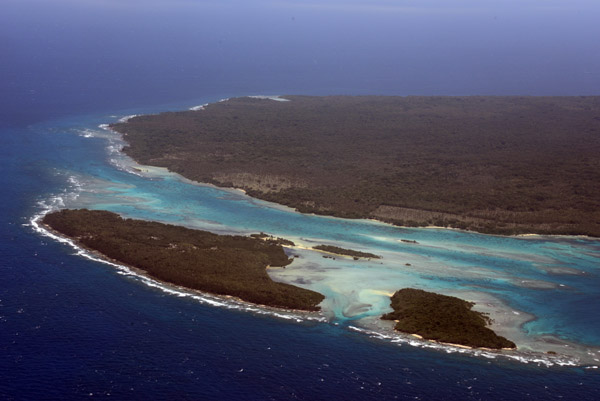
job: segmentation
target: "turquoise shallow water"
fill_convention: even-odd
[[[300,214],[290,209],[251,198],[236,190],[225,190],[194,183],[161,169],[138,166],[118,151],[122,143],[117,135],[98,126],[119,119],[122,115],[98,115],[65,120],[51,127],[52,134],[68,137],[79,150],[75,152],[62,151],[63,167],[53,173],[65,181],[67,187],[57,206],[80,207],[111,210],[128,217],[156,220],[224,233],[251,233],[260,231],[291,239],[302,247],[288,252],[299,256],[289,268],[270,271],[272,278],[320,291],[328,297],[323,305],[324,313],[330,321],[348,325],[361,325],[389,310],[389,295],[399,288],[414,287],[437,291],[475,301],[498,322],[500,332],[515,341],[522,349],[540,351],[554,350],[572,355],[572,343],[586,345],[576,353],[578,358],[587,353],[586,363],[594,364],[600,344],[600,319],[593,311],[600,310],[599,288],[600,242],[589,238],[571,237],[501,237],[452,230],[401,228],[373,221],[351,220]],[[323,242],[382,255],[382,259],[354,261],[346,258],[326,259],[319,253],[305,249]],[[49,126],[39,125],[38,131],[48,130]],[[502,331],[501,326],[512,326],[512,330]],[[135,112],[154,112],[158,110],[138,110]],[[413,239],[417,244],[402,242]]]

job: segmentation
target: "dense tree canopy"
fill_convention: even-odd
[[[74,239],[79,243],[110,258],[142,270],[152,277],[169,283],[215,294],[236,296],[243,300],[259,304],[292,309],[319,310],[318,304],[324,299],[323,295],[313,291],[282,283],[272,281],[266,272],[266,266],[285,266],[292,263],[276,240],[239,236],[218,235],[208,232],[143,220],[123,219],[119,215],[105,211],[82,210],[64,210],[46,215],[42,222],[54,230]]]
[[[345,217],[369,217],[404,225],[434,225],[473,229],[481,232],[511,234],[531,232],[539,233],[600,235],[600,97],[482,97],[287,96],[288,102],[251,98],[236,98],[206,106],[204,110],[166,113],[135,117],[126,122],[112,125],[131,144],[124,151],[143,164],[163,166],[194,180],[244,188],[253,196],[294,207],[301,211]]]
[[[384,315],[382,319],[396,321],[395,329],[410,334],[417,334],[426,339],[475,347],[484,347],[496,349],[517,347],[514,343],[501,336],[496,335],[492,330],[486,327],[488,318],[480,313],[471,310],[473,304],[455,297],[451,297],[415,289],[406,288],[398,291],[391,297],[391,306],[394,311]]]
[[[343,248],[335,246],[327,245],[320,245],[313,247],[313,249],[332,253],[340,255],[351,256],[355,258],[365,258],[372,259],[370,258],[379,259],[380,256],[370,253]]]

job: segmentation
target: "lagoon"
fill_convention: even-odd
[[[448,292],[463,289],[491,297],[506,310],[536,315],[518,331],[524,340],[547,336],[598,348],[598,241],[576,237],[498,237],[447,230],[401,229],[373,222],[308,216],[249,198],[238,192],[189,183],[160,170],[137,177],[117,151],[120,142],[98,127],[127,115],[184,109],[233,96],[294,93],[311,94],[474,95],[599,95],[600,52],[592,39],[599,37],[598,5],[592,1],[459,2],[451,6],[434,1],[407,8],[381,0],[366,9],[358,0],[332,1],[328,6],[296,1],[149,2],[129,1],[5,0],[0,15],[3,61],[0,65],[0,178],[2,209],[0,219],[0,399],[142,398],[147,399],[461,399],[562,399],[597,400],[600,396],[599,365],[563,366],[532,360],[528,362],[414,346],[363,325],[386,308],[384,292],[403,282]],[[268,232],[310,243],[317,240],[382,251],[384,265],[324,259],[306,252],[295,268],[276,273],[280,279],[293,282],[304,276],[308,285],[320,286],[331,301],[326,321],[310,321],[267,315],[261,310],[223,304],[208,298],[195,298],[160,288],[115,267],[84,258],[70,247],[35,232],[30,220],[49,208],[67,206],[109,209],[129,216],[202,227],[215,232]],[[378,281],[373,273],[382,274],[392,282]],[[419,247],[398,240],[415,239]],[[364,279],[363,291],[353,286]]]

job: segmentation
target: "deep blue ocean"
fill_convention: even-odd
[[[444,230],[408,230],[371,222],[305,216],[231,192],[192,184],[161,171],[144,178],[130,173],[117,151],[118,140],[97,126],[134,114],[183,109],[232,96],[289,94],[490,95],[600,95],[600,7],[592,1],[481,1],[439,2],[328,0],[319,2],[291,1],[96,0],[92,1],[3,0],[0,6],[0,390],[0,399],[25,400],[99,398],[125,399],[288,400],[486,399],[495,400],[545,399],[600,400],[600,363],[592,362],[559,364],[533,358],[506,358],[419,347],[357,330],[358,322],[384,308],[383,296],[367,289],[387,289],[376,274],[385,274],[385,281],[441,290],[486,294],[500,301],[504,310],[529,313],[534,317],[520,329],[524,343],[543,337],[592,350],[600,350],[600,241],[583,238],[507,238]],[[49,208],[63,205],[113,210],[131,217],[148,218],[223,232],[269,232],[309,243],[318,239],[384,253],[383,266],[326,261],[307,252],[284,272],[273,272],[277,279],[316,287],[328,296],[331,315],[322,321],[293,318],[169,292],[117,268],[82,257],[72,247],[36,232],[32,219]],[[410,261],[416,267],[409,273],[393,270],[393,261]],[[368,300],[373,309],[353,313],[351,306]],[[416,239],[423,247],[412,248],[398,239]],[[369,285],[364,291],[353,291],[356,280]]]

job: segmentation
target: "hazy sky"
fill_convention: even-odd
[[[372,1],[344,0],[2,0],[0,19],[0,77],[0,96],[15,107],[50,107],[57,102],[73,102],[75,107],[95,108],[90,100],[103,98],[108,105],[133,105],[142,90],[152,103],[197,97],[202,94],[268,92],[418,94],[493,94],[565,95],[600,94],[600,1],[584,0],[495,0],[445,1],[379,0]]]

